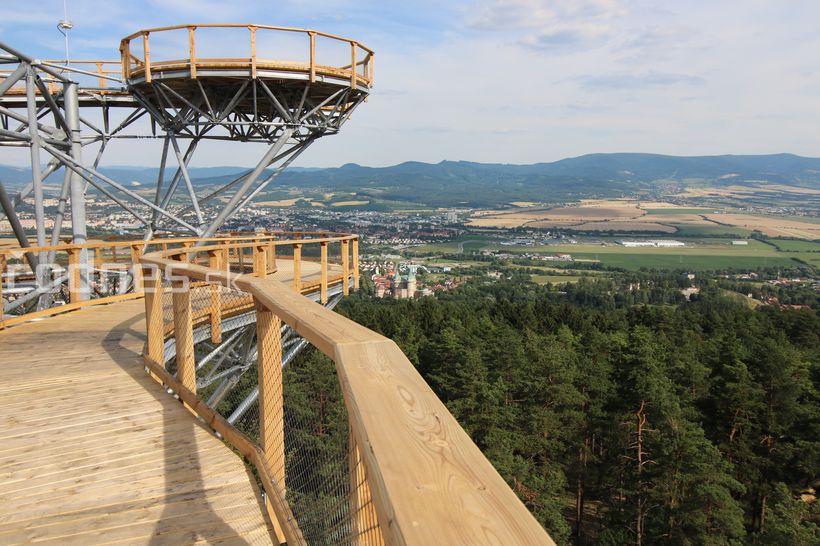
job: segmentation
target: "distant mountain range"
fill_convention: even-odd
[[[442,206],[462,204],[485,206],[513,200],[544,200],[589,197],[608,197],[649,192],[668,185],[693,184],[725,185],[769,183],[820,189],[820,158],[808,158],[790,154],[705,156],[685,157],[635,153],[609,154],[591,154],[553,162],[527,165],[489,164],[460,161],[444,161],[436,164],[409,162],[379,168],[348,164],[338,168],[310,169],[291,168],[281,175],[275,186],[346,191],[383,200],[418,202]],[[158,169],[144,167],[108,167],[100,170],[118,181],[135,184],[154,184]],[[227,167],[191,168],[191,175],[198,187],[222,183],[248,169]],[[29,181],[28,170],[0,165],[0,180],[14,186]],[[60,178],[51,178],[52,184]]]

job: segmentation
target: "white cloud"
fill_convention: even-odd
[[[382,166],[407,160],[437,161],[445,159],[523,163],[552,160],[585,153],[623,150],[684,154],[791,152],[820,156],[820,111],[817,106],[820,83],[820,35],[816,31],[820,4],[809,2],[777,3],[749,0],[741,8],[727,0],[695,0],[659,5],[655,0],[616,0],[609,1],[463,0],[459,7],[427,0],[398,4],[365,0],[319,0],[321,10],[295,0],[277,2],[275,14],[267,2],[242,1],[217,7],[211,16],[228,20],[315,27],[360,39],[376,50],[376,88],[370,101],[360,107],[339,135],[322,139],[299,160],[301,165],[324,166],[352,162]],[[75,21],[74,48],[90,55],[115,54],[119,38],[139,28],[216,19],[187,15],[182,8],[198,11],[213,7],[214,0],[190,0],[167,9],[168,0],[154,0],[150,11],[125,2],[103,11],[93,0],[68,0]],[[63,2],[48,0],[31,19],[25,10],[9,10],[18,22],[2,21],[2,40],[36,55],[60,50],[62,42],[54,27]],[[217,143],[196,158],[198,164],[252,164],[260,155],[260,147]],[[107,163],[157,163],[158,147],[144,140],[113,143]],[[0,149],[0,163],[8,163],[11,152],[27,160],[25,150]]]
[[[602,45],[613,35],[615,21],[629,12],[621,0],[568,0],[559,2],[546,0],[484,0],[472,14],[468,15],[466,22],[469,27],[477,30],[499,32],[513,32],[518,35],[517,42],[525,46],[539,50],[553,51],[585,49]]]

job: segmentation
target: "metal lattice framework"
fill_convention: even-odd
[[[20,190],[10,195],[0,179],[0,205],[22,248],[30,244],[17,211],[26,200],[33,198],[37,246],[58,244],[66,215],[70,213],[72,242],[79,245],[87,241],[85,199],[89,185],[133,216],[143,229],[145,240],[159,233],[210,236],[254,198],[319,137],[335,133],[367,97],[373,80],[373,52],[358,42],[316,31],[257,25],[186,25],[142,30],[120,41],[120,61],[40,61],[0,42],[0,146],[28,148],[32,180]],[[188,169],[201,142],[207,140],[263,143],[265,149],[256,165],[232,179],[210,186],[207,193],[197,190]],[[163,142],[153,197],[99,171],[102,158],[112,140],[153,138]],[[44,182],[62,168],[64,176],[55,213],[47,219],[44,203]],[[298,46],[267,51],[256,43],[282,36],[303,41]],[[222,57],[222,51],[240,34],[239,44],[247,56]],[[54,255],[30,256],[31,267],[52,262]],[[270,60],[269,55],[298,57],[307,53],[306,61]],[[85,147],[96,147],[92,162],[82,156]],[[349,63],[339,67],[338,56],[340,47]],[[203,56],[202,52],[214,51],[221,56]],[[79,263],[86,264],[89,257],[82,255]],[[207,37],[198,39],[197,29]]]

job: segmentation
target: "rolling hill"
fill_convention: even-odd
[[[491,164],[460,161],[444,161],[434,164],[411,161],[392,166],[375,168],[352,164],[323,169],[290,169],[281,175],[275,186],[350,192],[377,200],[419,203],[436,206],[494,206],[512,201],[554,201],[580,198],[625,196],[639,194],[647,195],[661,190],[692,185],[714,186],[774,184],[799,187],[820,188],[820,158],[808,158],[790,154],[705,156],[685,157],[635,153],[591,154],[552,162],[527,165]],[[123,182],[134,184],[154,184],[158,169],[143,167],[109,167],[101,169],[103,173]],[[246,170],[240,167],[211,167],[190,169],[195,185],[208,186],[223,183]],[[28,170],[0,165],[0,180],[12,187],[28,182]],[[61,178],[56,174],[49,180],[52,184]]]

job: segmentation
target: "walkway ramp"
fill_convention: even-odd
[[[141,352],[145,341],[142,300],[89,308],[0,331],[0,500],[0,544],[36,543],[41,544],[271,544],[271,536],[254,478],[237,454],[198,423],[194,416],[144,372]]]

